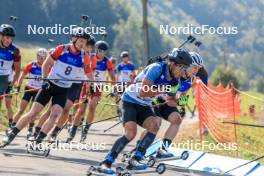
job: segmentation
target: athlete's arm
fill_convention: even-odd
[[[131,81],[131,83],[133,83],[136,75],[135,70],[132,70],[130,77]]]
[[[110,59],[109,61],[108,59],[107,64],[108,73],[110,77],[113,82],[112,81],[112,85],[116,83],[114,83],[116,80],[115,76],[114,73],[113,69],[114,71],[113,65]]]
[[[109,70],[108,73],[112,81],[115,82],[116,80],[114,73],[114,71],[113,70]]]
[[[14,78],[12,83],[11,84],[12,87],[16,81],[17,82],[18,79],[20,74],[21,66],[21,57],[19,49],[15,49],[17,50],[14,52],[14,58],[15,56],[14,63]]]
[[[18,80],[18,87],[21,87],[23,81],[25,77],[30,71],[32,67],[32,63],[28,63],[30,64],[27,64],[24,70],[20,76]]]
[[[42,65],[42,76],[43,78],[47,78],[47,77],[49,74],[51,70],[50,70],[55,61],[58,59],[62,52],[64,48],[64,45],[60,45],[58,46],[57,46],[53,52],[47,57]]]
[[[140,90],[139,95],[141,97],[150,97],[158,95],[165,92],[161,92],[156,89],[151,86],[153,86],[155,81],[160,75],[162,71],[162,66],[158,64],[153,64],[148,70],[145,77],[142,82],[142,86]]]
[[[116,80],[119,81],[119,77],[120,75],[119,70],[116,75]]]
[[[120,64],[118,64],[116,68],[117,73],[116,74],[116,80],[119,81],[120,71]]]
[[[151,89],[151,86],[153,86],[153,82],[149,81],[148,79],[144,78],[142,82],[142,87],[149,87],[147,88],[141,88],[139,94],[140,97],[152,97],[160,94],[164,92],[161,92],[157,90]]]
[[[42,65],[42,76],[43,78],[47,78],[48,75],[50,70],[50,66],[54,64],[54,58],[50,55],[49,55]]]
[[[134,80],[136,76],[135,67],[133,63],[132,67],[131,76],[130,74],[131,83],[135,81]]]

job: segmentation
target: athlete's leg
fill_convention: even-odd
[[[132,149],[132,152],[137,150],[137,148],[140,143],[144,137],[147,133],[149,131],[145,130],[141,133],[140,138],[141,139],[137,140],[136,145],[134,149]],[[158,126],[161,126],[161,118],[155,118],[156,122]]]
[[[167,151],[173,140],[176,136],[178,132],[182,119],[180,114],[175,106],[164,105],[159,108],[159,113],[160,117],[164,119],[170,123],[170,125],[166,132],[165,133],[163,138],[162,147],[158,149],[157,153],[157,157],[162,158],[172,157],[173,155],[173,154]],[[156,113],[158,112],[156,111],[155,111]]]
[[[67,121],[69,117],[69,113],[70,109],[73,105],[73,102],[72,101],[68,99],[64,108],[58,119],[58,121],[56,125],[51,134],[52,139],[53,138],[56,138],[57,134],[61,129]]]
[[[62,113],[63,109],[60,105],[56,104],[54,104],[51,108],[51,112],[49,117],[47,121],[43,124],[43,126],[40,131],[38,135],[36,140],[38,144],[39,143],[43,141],[42,140],[46,137],[48,133],[53,127],[56,122],[57,119],[61,113]]]
[[[179,130],[181,122],[182,122],[182,119],[179,113],[178,112],[174,112],[170,114],[168,118],[168,123],[169,121],[170,125],[166,132],[165,132],[163,144],[164,144],[166,148],[167,147],[171,144],[172,141],[176,136]]]
[[[86,136],[93,120],[95,115],[97,105],[100,100],[100,96],[92,96],[89,102],[88,108],[89,110],[86,120],[86,124],[84,128],[82,133],[82,137]]]
[[[34,102],[29,112],[22,116],[22,117],[18,122],[15,127],[13,127],[10,133],[8,133],[7,137],[2,141],[4,145],[5,146],[11,143],[19,132],[31,122],[36,116],[44,107],[43,105],[37,102]]]
[[[86,107],[87,107],[87,103],[81,103],[80,105],[79,103],[79,108],[77,109],[76,114],[73,118],[73,125],[75,126],[79,126],[81,122],[82,117],[85,115]]]
[[[157,119],[158,117],[153,116],[149,116],[143,123],[143,128],[147,129],[145,130],[147,131],[142,139],[138,144],[135,154],[133,157],[134,159],[138,161],[142,160],[142,159],[145,154],[147,149],[153,142],[159,129],[159,122],[158,124]]]
[[[76,114],[73,118],[73,122],[70,128],[69,134],[69,138],[66,140],[71,140],[75,137],[76,133],[77,130],[80,125],[82,119],[85,113],[86,108],[87,106],[87,102],[86,102],[79,104],[78,107]]]
[[[34,102],[29,112],[22,116],[21,119],[17,122],[16,127],[17,128],[20,130],[21,130],[33,120],[35,119],[33,118],[37,118],[36,117],[41,111],[44,107],[43,105],[37,102]]]
[[[52,104],[49,117],[43,125],[36,139],[37,143],[41,143],[43,139],[47,136],[48,132],[53,128],[58,118],[61,114],[66,104],[67,98],[67,90],[69,89],[64,88],[60,88],[56,86],[54,86],[52,94],[52,100],[51,102]]]
[[[12,126],[15,126],[18,121],[24,112],[29,102],[23,99],[22,99],[20,103],[18,111],[16,112],[13,118]]]
[[[130,141],[133,140],[136,135],[137,131],[137,122],[136,124],[137,118],[137,107],[136,105],[131,103],[123,102],[122,107],[123,111],[124,127],[124,135],[117,140],[110,151],[107,155],[105,159],[102,163],[105,167],[110,168],[112,164],[115,160],[120,152],[121,152]]]

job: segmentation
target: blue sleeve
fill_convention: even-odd
[[[191,86],[190,80],[184,81],[180,79],[179,82],[179,86],[178,91],[180,92],[184,92],[188,90]]]
[[[208,82],[208,77],[200,77],[200,78],[205,85],[207,86]]]
[[[119,73],[121,69],[121,65],[119,63],[116,69]]]
[[[131,64],[131,70],[134,71],[135,69],[135,65],[133,64]]]
[[[147,70],[145,74],[145,78],[149,81],[153,83],[154,83],[157,78],[161,75],[162,71],[162,65],[160,64],[155,64],[157,63],[149,65]]]

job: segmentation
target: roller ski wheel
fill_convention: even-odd
[[[120,176],[132,176],[132,174],[131,173],[127,171],[127,172],[122,173]]]
[[[90,166],[87,172],[86,176],[91,176],[94,171],[95,173],[97,169],[95,168],[97,167],[91,166]]]
[[[156,170],[155,171],[159,174],[163,174],[166,170],[166,165],[164,163],[160,163],[156,168]]]
[[[150,156],[148,162],[147,163],[148,167],[153,167],[154,166],[156,162],[156,158],[152,156]]]
[[[181,155],[181,159],[183,160],[187,160],[189,157],[189,152],[188,151],[184,151]]]
[[[121,175],[125,170],[123,167],[119,166],[117,167],[116,168],[116,175]]]
[[[130,160],[132,155],[130,152],[127,152],[123,154],[121,162],[122,161],[123,163]]]
[[[43,153],[44,157],[48,157],[50,153],[51,149],[48,147],[49,148],[45,149]]]
[[[138,169],[129,167],[125,168],[128,169],[121,174],[122,175],[128,175],[130,176],[136,174],[144,174],[153,175],[155,173],[162,174],[166,171],[166,167],[164,163],[159,163],[157,167],[151,167],[147,166],[146,168]]]

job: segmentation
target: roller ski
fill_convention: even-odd
[[[180,160],[187,160],[189,156],[189,152],[187,151],[183,151],[181,155],[182,156],[175,156],[166,151],[165,152],[165,154],[164,153],[161,154],[162,153],[160,152],[164,152],[164,150],[161,150],[157,151],[157,152],[156,156],[152,155],[148,157],[148,166],[150,167],[154,167],[156,163],[157,164],[161,163],[165,161]],[[164,154],[163,156],[162,154],[163,154]]]
[[[114,170],[110,168],[103,164],[99,166],[90,166],[87,172],[87,176],[97,175],[100,176],[122,176],[126,173],[124,168],[122,167],[116,167],[116,169]]]
[[[39,142],[35,139],[35,136],[34,138],[33,136],[28,139],[28,143],[26,145],[26,153],[36,155],[40,155],[46,157],[48,157],[50,153],[51,149],[51,145],[55,142],[48,142],[47,145]]]
[[[138,161],[132,158],[128,162],[128,164],[125,169],[123,169],[122,173],[119,175],[124,176],[130,176],[136,174],[142,174],[149,173],[147,174],[154,173],[162,174],[166,171],[166,167],[164,163],[161,163],[156,166],[157,167],[152,167],[147,163],[143,163],[145,162]]]

